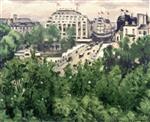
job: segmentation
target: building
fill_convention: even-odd
[[[17,57],[21,59],[28,58],[30,58],[32,54],[31,53],[31,49],[22,49],[24,50],[19,50],[15,53],[15,57]],[[35,55],[36,57],[40,57],[41,55],[41,53],[37,51],[36,50]]]
[[[95,18],[92,24],[92,30],[91,28],[92,33],[91,36],[93,41],[104,42],[104,43],[111,42],[113,41],[114,33],[115,33],[115,29],[112,25],[109,19],[108,19],[101,17],[97,17],[99,18]]]
[[[138,26],[143,25],[147,25],[147,23],[148,19],[147,21],[148,17],[147,14],[138,13],[137,16],[137,24]]]
[[[66,36],[66,30],[70,27],[74,27],[76,31],[76,39],[84,39],[89,38],[90,22],[88,18],[86,18],[88,17],[81,14],[81,13],[75,10],[69,9],[60,9],[58,10],[52,14],[48,21],[47,20],[47,25],[45,26],[49,26],[51,24],[55,24],[59,29],[61,33],[61,38],[67,37]]]
[[[127,36],[128,38],[129,36],[130,40],[134,41],[135,40],[136,40],[138,36],[137,37],[138,33],[138,28],[136,24],[129,25],[127,21],[126,24],[123,28],[123,38]]]
[[[116,41],[118,41],[125,37],[128,37],[132,43],[133,42],[135,41],[140,37],[142,37],[146,35],[150,34],[149,31],[150,33],[149,28],[149,23],[148,16],[145,14],[137,14],[137,17],[133,17],[133,15],[127,15],[125,12],[124,15],[118,17],[117,26],[116,35],[115,33],[116,39]],[[123,19],[120,19],[121,18]]]
[[[15,14],[14,13],[13,18],[0,18],[0,23],[3,23],[8,25],[9,27],[10,25],[10,28],[18,32],[23,33],[30,32],[33,28],[33,27],[41,24],[38,22],[34,22],[29,18],[17,18],[19,17]]]
[[[85,44],[92,44],[93,42],[91,38],[89,39],[77,39],[76,41],[76,45]]]
[[[23,33],[30,32],[33,28],[34,27],[38,25],[40,25],[40,23],[38,22],[34,22],[29,18],[18,18],[17,15],[13,15],[12,22],[10,24],[11,29],[12,29],[18,32]]]
[[[0,18],[0,24],[8,24],[10,20],[7,18]]]

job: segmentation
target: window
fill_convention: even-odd
[[[117,36],[117,41],[119,41],[119,36]]]
[[[73,16],[70,16],[71,21],[73,18]]]
[[[63,31],[66,31],[66,28],[64,26]]]
[[[62,29],[60,25],[59,28],[60,31]]]
[[[86,32],[83,32],[83,36],[86,36]]]
[[[78,23],[79,27],[81,24],[79,21]]]
[[[139,31],[139,34],[141,34],[141,31]]]
[[[145,31],[144,30],[143,35],[146,35],[148,33]]]
[[[132,32],[134,36],[135,34],[135,29],[132,29]]]
[[[126,36],[128,33],[128,29],[126,27],[125,32]]]
[[[68,24],[68,28],[72,27],[70,26],[72,25]]]
[[[68,20],[69,16],[66,16],[66,20]]]

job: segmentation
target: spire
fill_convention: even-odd
[[[77,12],[79,8],[79,3],[77,2],[75,3],[76,9]]]
[[[57,10],[59,10],[60,6],[59,0],[58,2],[57,0],[56,5]]]

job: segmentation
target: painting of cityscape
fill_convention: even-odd
[[[150,122],[150,0],[0,0],[0,122]]]

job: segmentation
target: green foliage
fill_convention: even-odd
[[[35,45],[36,44],[40,44],[44,39],[45,30],[44,30],[43,26],[39,25],[40,26],[36,26],[31,30],[33,31],[29,32],[26,33],[24,39],[25,37],[25,43],[31,45],[31,44]]]
[[[129,45],[127,37],[119,43],[120,47],[117,49],[113,49],[111,46],[104,50],[104,55],[103,59],[100,59],[89,65],[86,62],[85,65],[78,65],[76,74],[73,72],[69,65],[65,70],[65,75],[61,77],[57,73],[53,72],[53,63],[48,64],[47,62],[39,63],[35,58],[29,59],[22,61],[18,59],[14,59],[6,63],[0,74],[0,121],[14,121],[18,122],[23,121],[28,122],[36,122],[40,121],[57,122],[59,121],[64,122],[130,122],[149,122],[150,118],[150,72],[149,51],[148,46],[150,41],[148,36],[141,39],[134,43]],[[5,38],[1,41],[6,43],[7,47],[11,48],[15,48],[14,45],[9,42],[9,38]],[[137,51],[140,54],[136,54]],[[141,40],[143,40],[143,45]]]
[[[47,38],[49,42],[60,41],[60,32],[58,28],[54,25],[49,25],[51,26],[48,26],[46,30],[47,36]]]
[[[12,58],[15,52],[23,42],[23,40],[22,35],[15,31],[12,30],[6,33],[5,34],[7,35],[3,35],[3,36],[0,41],[0,60],[4,61]]]
[[[55,25],[51,25],[46,28],[45,28],[41,25],[37,26],[35,26],[32,30],[31,32],[27,32],[24,37],[25,43],[28,45],[37,45],[37,46],[41,45],[46,41],[50,43],[48,44],[51,44],[56,41],[59,41],[60,37],[60,33],[56,26]]]
[[[75,38],[76,40],[75,33],[75,28],[73,27],[71,27],[67,29],[66,32],[66,37],[61,40],[62,50],[65,51],[68,49],[73,48],[71,47],[75,46]]]
[[[1,41],[2,37],[8,34],[10,30],[10,27],[9,26],[4,24],[0,24],[0,39]]]
[[[67,32],[67,40],[71,48],[75,45],[75,32],[76,32],[74,27],[70,27],[69,29],[68,27],[66,34]]]

